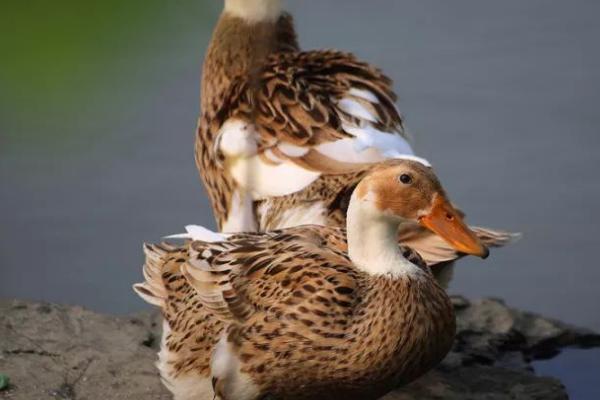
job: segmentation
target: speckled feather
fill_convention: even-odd
[[[358,180],[373,168],[373,164],[345,162],[325,157],[315,149],[319,144],[332,143],[351,136],[344,128],[344,124],[357,125],[371,124],[380,130],[404,136],[402,119],[394,105],[395,97],[391,80],[378,69],[357,59],[351,54],[330,50],[301,52],[299,48],[291,16],[283,14],[276,23],[260,23],[249,26],[225,14],[219,21],[204,64],[202,84],[202,110],[196,143],[196,161],[211,201],[218,226],[222,230],[226,220],[237,217],[231,213],[235,194],[242,198],[253,195],[244,191],[230,172],[231,163],[217,145],[219,132],[225,122],[233,118],[251,122],[256,129],[256,151],[267,164],[274,158],[289,162],[306,170],[320,172],[318,179],[297,191],[281,196],[269,196],[250,200],[247,214],[255,223],[238,225],[232,230],[268,230],[308,223],[345,227],[345,208],[350,195]],[[435,234],[417,225],[405,225],[398,238],[419,252],[429,265],[451,261],[461,256]],[[510,233],[482,228],[473,229],[489,247],[501,247],[516,237]],[[359,103],[374,117],[373,121],[360,121],[340,107],[339,100],[347,97]],[[282,143],[310,150],[291,155],[280,150]],[[376,100],[372,101],[352,95],[351,89],[367,90]],[[293,210],[303,218],[288,218]],[[312,213],[305,212],[312,207]]]
[[[144,283],[135,285],[135,289],[146,300],[160,308],[166,324],[170,330],[163,338],[163,348],[172,353],[172,356],[158,361],[164,364],[161,369],[163,381],[169,381],[190,373],[206,376],[210,375],[209,364],[212,350],[216,344],[224,327],[223,323],[210,312],[201,302],[196,291],[188,284],[181,272],[182,265],[189,260],[189,251],[188,246],[176,246],[166,243],[159,244],[144,244],[144,251],[146,258],[143,270],[145,279]]]
[[[223,330],[227,329],[228,341],[241,361],[241,372],[250,375],[260,391],[276,398],[327,398],[334,393],[353,398],[375,398],[398,384],[412,380],[440,361],[451,345],[454,329],[452,308],[442,289],[430,279],[375,277],[356,269],[346,255],[346,238],[344,229],[316,226],[306,226],[260,234],[254,233],[233,235],[225,242],[211,243],[196,241],[177,248],[166,244],[146,246],[146,268],[156,271],[162,261],[162,273],[146,273],[145,290],[163,298],[162,310],[171,332],[165,339],[166,346],[178,356],[172,366],[172,377],[193,373],[208,378],[210,352]],[[429,275],[429,270],[416,253],[403,247],[404,255]],[[422,346],[433,337],[439,338],[434,346]],[[294,378],[295,385],[288,385],[289,378]],[[215,382],[218,391],[223,382]]]
[[[260,229],[265,231],[287,227],[286,211],[305,205],[318,203],[323,205],[321,214],[315,219],[321,219],[322,223],[329,226],[340,227],[346,227],[346,214],[351,196],[356,186],[364,176],[374,169],[379,168],[390,163],[390,162],[367,166],[359,171],[342,174],[336,174],[323,176],[304,189],[290,195],[273,197],[255,202],[256,216]],[[417,224],[403,224],[400,228],[398,236],[400,243],[418,252],[428,266],[435,266],[439,264],[440,268],[446,267],[447,263],[463,256],[435,234],[429,230]],[[489,247],[501,247],[514,240],[517,235],[498,230],[476,227],[471,227],[483,244]]]
[[[299,51],[291,17],[285,13],[274,26],[270,23],[260,23],[246,27],[231,17],[223,16],[217,27],[204,64],[202,86],[202,113],[199,123],[196,144],[196,162],[212,202],[218,224],[222,226],[230,211],[233,192],[239,187],[228,170],[226,158],[215,145],[220,128],[232,117],[251,122],[257,129],[256,143],[258,155],[271,151],[283,160],[289,160],[304,168],[329,173],[338,173],[361,169],[361,165],[336,161],[313,150],[296,157],[282,153],[277,146],[284,144],[309,147],[353,136],[342,127],[344,121],[354,124],[363,123],[338,105],[343,97],[350,97],[374,114],[377,120],[368,122],[381,130],[403,135],[402,120],[394,104],[396,97],[391,87],[391,80],[374,67],[355,58],[352,54],[331,50]],[[351,88],[368,90],[378,101],[372,101],[350,94]],[[227,41],[232,37],[238,38],[234,44]]]

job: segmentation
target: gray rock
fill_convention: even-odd
[[[551,357],[559,353],[561,348],[569,346],[586,348],[600,346],[600,336],[592,331],[571,326],[558,321],[547,319],[531,313],[523,312],[507,307],[503,301],[495,299],[485,299],[473,302],[455,295],[453,301],[457,317],[457,337],[453,349],[438,367],[415,382],[386,396],[385,400],[431,400],[435,399],[454,400],[496,400],[502,399],[525,400],[563,400],[568,399],[564,386],[555,378],[535,376],[530,361]]]
[[[514,370],[498,367],[473,365],[464,367],[447,370],[436,369],[404,388],[393,392],[385,396],[382,400],[437,400],[441,399],[448,400],[502,400],[507,399],[530,400],[534,399],[545,400],[566,400],[568,397],[562,384],[557,380],[552,378],[535,376],[533,373],[521,370]]]
[[[161,385],[154,363],[160,339],[160,315],[156,312],[147,312],[128,317],[117,317],[102,315],[77,307],[19,301],[0,301],[0,372],[10,378],[10,387],[0,392],[0,398],[13,399],[161,399],[170,399],[169,393]],[[458,323],[458,334],[454,348],[441,365],[414,383],[385,396],[385,400],[438,399],[513,399],[518,400],[541,399],[568,399],[563,386],[557,379],[535,376],[530,365],[532,359],[555,355],[564,346],[592,347],[600,345],[600,336],[590,331],[577,328],[529,313],[520,312],[508,307],[500,300],[487,299],[471,303],[462,297],[454,297]]]
[[[20,301],[0,301],[0,372],[9,376],[11,385],[8,390],[0,391],[0,398],[15,399],[157,399],[171,399],[168,393],[161,385],[154,363],[157,351],[146,345],[151,341],[152,323],[149,318],[121,318],[97,314],[82,308]]]

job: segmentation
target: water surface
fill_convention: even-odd
[[[570,400],[587,400],[600,399],[600,386],[598,385],[600,349],[565,349],[556,357],[548,360],[538,361],[534,363],[534,367],[537,374],[558,377],[568,390]]]

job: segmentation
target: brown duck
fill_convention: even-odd
[[[434,231],[460,252],[485,257],[488,251],[451,205],[446,194],[431,169],[415,161],[391,160],[376,167],[363,177],[350,197],[345,228],[308,225],[261,233],[216,234],[199,228],[192,229],[191,241],[181,247],[165,244],[146,246],[145,282],[134,286],[135,290],[147,301],[160,307],[165,318],[164,330],[158,364],[163,381],[178,399],[212,399],[214,394],[225,400],[251,400],[265,397],[292,399],[327,399],[340,396],[350,399],[375,399],[395,387],[413,380],[437,364],[450,349],[455,331],[453,308],[444,290],[437,284],[430,270],[416,253],[397,244],[397,229],[408,221]]]
[[[219,229],[224,232],[263,231],[307,224],[343,227],[351,192],[376,163],[395,158],[416,159],[429,166],[427,161],[415,156],[405,133],[402,119],[395,105],[396,98],[390,79],[379,70],[348,53],[332,50],[300,51],[291,16],[282,12],[280,0],[225,0],[224,10],[214,31],[204,64],[202,80],[201,114],[196,141],[196,161],[213,206]],[[418,251],[428,265],[447,263],[463,255],[438,235],[408,221],[400,227],[399,241]],[[502,246],[513,238],[512,234],[483,228],[472,229],[488,247]]]

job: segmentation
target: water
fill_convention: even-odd
[[[493,253],[487,261],[470,259],[460,263],[451,290],[473,297],[492,296],[505,298],[509,304],[600,331],[597,253],[600,232],[598,171],[600,162],[597,106],[600,102],[599,3],[592,1],[559,2],[542,0],[490,2],[459,0],[452,3],[417,0],[399,2],[347,0],[342,8],[336,0],[312,2],[309,7],[297,0],[289,0],[305,48],[334,47],[349,50],[380,66],[395,80],[401,108],[421,154],[430,159],[454,201],[469,214],[469,222],[524,232],[521,243]],[[181,231],[184,224],[192,222],[214,227],[210,209],[195,169],[192,146],[198,109],[199,74],[202,57],[220,4],[195,0],[110,2],[87,7],[75,1],[51,2],[35,1],[35,7],[11,5],[0,26],[18,31],[0,36],[0,51],[11,56],[0,65],[0,230],[0,297],[17,297],[83,305],[102,312],[127,313],[146,307],[130,290],[131,284],[141,280],[141,241],[157,241],[162,235]],[[553,364],[553,374],[564,370],[566,364]],[[588,360],[596,371],[600,368],[597,359]]]
[[[534,367],[537,374],[551,376],[559,377],[561,381],[566,387],[571,400],[587,400],[600,399],[600,387],[598,384],[599,371],[598,366],[598,360],[600,357],[600,349],[564,349],[560,355],[552,359],[534,362]]]

